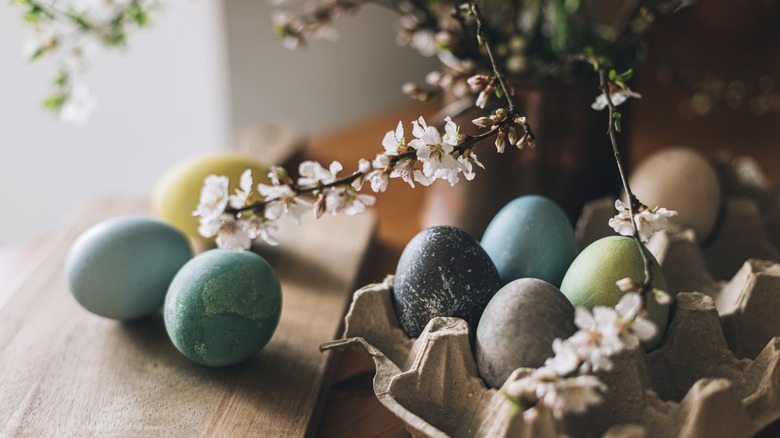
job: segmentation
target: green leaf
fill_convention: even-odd
[[[33,53],[30,57],[29,60],[31,62],[36,60],[43,56],[45,54],[45,50],[44,49],[39,47]]]
[[[585,57],[591,59],[595,58],[595,54],[594,50],[592,46],[585,46],[583,49],[583,53]]]
[[[39,22],[40,18],[40,13],[39,13],[34,9],[25,13],[23,17],[24,21],[30,24],[36,24]]]
[[[83,31],[89,31],[91,28],[91,26],[82,15],[74,14],[69,15],[69,16],[72,21]]]
[[[106,44],[116,46],[124,44],[126,41],[126,35],[122,29],[114,29],[113,32],[105,36],[104,40]]]
[[[63,94],[57,93],[45,99],[44,104],[45,108],[56,112],[61,110],[62,107],[67,100],[67,96]]]
[[[495,90],[495,96],[500,99],[501,99],[503,95],[502,90],[500,87],[497,87]]]
[[[138,10],[134,17],[134,21],[139,25],[137,26],[143,27],[149,24],[149,18],[148,13],[142,10]]]
[[[622,114],[616,111],[613,113],[614,125],[615,129],[619,134],[621,131],[621,122]]]
[[[613,69],[612,68],[609,72],[609,80],[614,82],[616,79],[617,75],[615,70]]]
[[[54,81],[54,85],[63,88],[69,83],[70,79],[70,75],[66,70],[65,72],[64,70],[59,72]]]

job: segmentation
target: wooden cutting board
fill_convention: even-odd
[[[352,217],[331,217],[283,226],[278,236],[283,246],[255,248],[275,267],[283,287],[283,307],[279,327],[268,345],[250,361],[229,368],[210,368],[190,362],[176,350],[167,337],[161,315],[125,324],[95,316],[79,306],[68,291],[63,266],[69,245],[82,231],[100,220],[120,215],[149,215],[146,199],[118,197],[93,200],[78,211],[59,239],[53,239],[47,255],[0,309],[0,436],[308,436],[316,429],[330,362],[330,353],[319,353],[318,345],[337,336],[364,255],[374,231],[375,217],[369,214]]]

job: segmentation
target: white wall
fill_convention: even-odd
[[[395,42],[395,24],[397,16],[393,11],[369,3],[355,14],[339,18],[334,25],[341,35],[337,42],[310,40],[307,49],[293,51],[283,48],[274,36],[270,16],[273,9],[266,0],[227,0],[225,4],[227,20],[231,93],[232,127],[237,134],[253,123],[275,121],[291,121],[312,134],[351,122],[390,105],[396,105],[410,100],[399,91],[403,83],[411,81],[423,83],[425,74],[439,65],[435,59],[423,57],[410,48],[399,47]],[[301,1],[291,0],[289,11],[300,11]]]
[[[86,80],[100,103],[91,120],[83,127],[60,124],[56,118],[42,110],[41,99],[48,93],[55,66],[42,63],[28,64],[20,55],[25,35],[18,9],[0,0],[0,214],[0,245],[29,239],[60,224],[78,200],[100,193],[147,193],[163,171],[183,157],[200,152],[228,148],[242,129],[256,122],[292,121],[312,134],[342,124],[383,107],[408,100],[398,89],[407,80],[420,80],[436,63],[394,44],[394,14],[371,5],[352,17],[344,17],[338,24],[343,39],[336,43],[316,41],[304,52],[291,52],[282,48],[271,32],[270,7],[265,0],[172,0],[152,27],[130,36],[130,49],[124,53],[102,52],[94,60]]]
[[[229,139],[226,65],[220,2],[208,1],[170,1],[153,27],[132,35],[128,53],[100,53],[92,62],[92,69],[86,78],[92,91],[99,99],[97,111],[85,126],[62,125],[56,118],[42,110],[42,98],[50,91],[48,86],[55,72],[53,64],[29,64],[20,54],[26,33],[21,23],[19,9],[0,1],[0,167],[0,244],[28,239],[59,224],[78,200],[97,193],[146,193],[163,170],[187,154],[227,147]]]

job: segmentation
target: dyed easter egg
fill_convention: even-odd
[[[555,287],[541,279],[525,278],[513,281],[501,288],[489,302],[482,315],[476,331],[475,354],[479,373],[489,386],[499,389],[514,370],[521,367],[530,367],[537,368],[543,365],[546,359],[553,356],[552,344],[555,338],[566,339],[575,333],[574,308],[567,298]]]
[[[719,213],[721,202],[721,191],[718,178],[712,165],[706,158],[697,152],[687,148],[668,148],[657,152],[643,160],[631,174],[629,181],[631,189],[640,201],[649,207],[653,208],[658,206],[677,211],[679,215],[670,219],[670,221],[693,227],[699,240],[704,240],[712,233]]]
[[[515,199],[502,208],[489,224],[483,236],[481,244],[494,263],[504,285],[519,278],[539,278],[557,287],[577,254],[577,245],[572,227],[565,213],[552,201],[544,197],[536,195],[529,195]]]
[[[260,255],[247,251],[217,250],[208,251],[194,258],[180,269],[171,284],[165,300],[164,319],[168,335],[178,350],[191,360],[208,366],[226,366],[242,362],[250,358],[263,348],[271,338],[279,321],[282,299],[280,282],[271,267]]]
[[[160,177],[153,188],[151,196],[152,206],[157,216],[163,221],[172,225],[188,235],[200,239],[204,239],[198,232],[199,221],[197,217],[193,217],[192,213],[198,205],[205,178],[210,175],[220,175],[229,177],[229,193],[233,194],[235,190],[239,188],[240,178],[243,172],[249,168],[252,172],[254,188],[259,183],[268,183],[268,169],[261,164],[249,158],[232,154],[214,154],[194,157],[184,161],[171,168]]]
[[[581,306],[591,309],[595,306],[604,306],[613,307],[622,299],[623,293],[615,284],[618,280],[628,277],[638,282],[644,281],[643,259],[633,239],[621,236],[609,236],[596,241],[584,249],[571,265],[564,278],[560,289],[575,307]],[[643,344],[646,350],[654,348],[659,344],[668,322],[669,310],[668,305],[661,306],[653,299],[648,299],[648,319],[654,323],[658,330],[656,336]],[[664,291],[668,290],[665,278],[659,265],[653,256],[648,253],[651,262],[652,286]]]
[[[400,325],[410,337],[417,337],[433,317],[458,317],[464,319],[474,330],[485,307],[490,299],[500,287],[500,279],[492,262],[477,241],[463,230],[449,226],[435,226],[421,231],[406,246],[397,265],[392,299]]]
[[[163,304],[166,292],[177,271],[193,256],[187,238],[173,227],[148,218],[136,217],[118,217],[98,223],[81,234],[73,243],[66,258],[65,268],[69,289],[77,301],[87,310],[103,317],[121,320],[132,320],[155,313]]]

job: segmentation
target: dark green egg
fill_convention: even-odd
[[[242,362],[252,357],[269,342],[277,326],[281,311],[281,288],[279,280],[269,264],[257,254],[247,251],[211,250],[192,259],[177,273],[167,293],[164,309],[165,325],[170,338],[178,350],[193,361],[210,366],[226,366]]]

